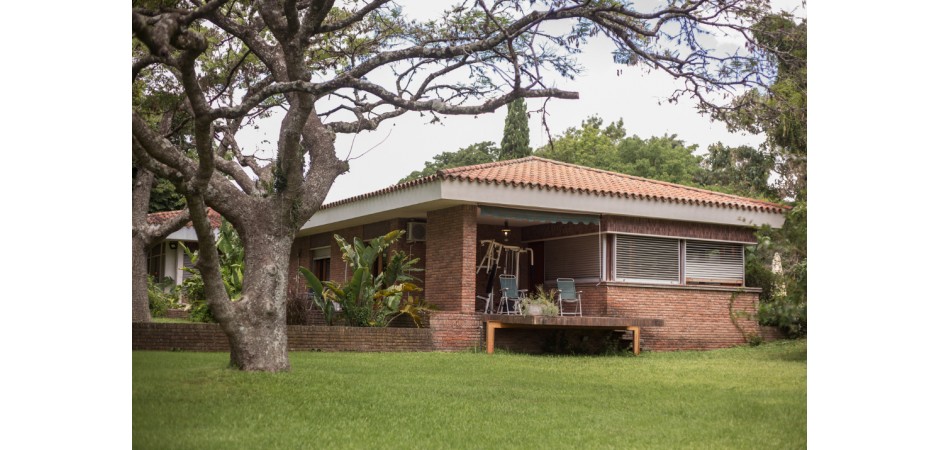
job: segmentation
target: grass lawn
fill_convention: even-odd
[[[196,323],[187,319],[175,318],[159,317],[155,317],[151,320],[156,323]]]
[[[227,353],[133,352],[133,448],[670,448],[806,448],[806,340],[706,352],[645,353],[639,356],[582,357],[468,353],[291,353],[292,372],[279,374],[243,373],[227,369]]]

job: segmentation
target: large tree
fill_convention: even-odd
[[[805,334],[807,330],[807,276],[808,272],[807,229],[808,212],[807,195],[807,21],[785,13],[763,15],[753,26],[752,49],[774,65],[774,81],[768,88],[752,89],[735,99],[729,107],[714,111],[717,118],[724,120],[732,131],[743,130],[767,135],[761,150],[775,160],[774,168],[777,174],[776,190],[780,197],[793,202],[782,229],[763,229],[757,234],[761,243],[752,254],[753,265],[749,267],[749,278],[752,273],[758,278],[769,281],[762,295],[763,318],[766,322],[777,325],[793,334]],[[770,274],[771,265],[777,265],[780,269],[778,274]]]
[[[770,177],[774,167],[774,156],[769,152],[747,146],[729,147],[720,142],[709,146],[708,152],[704,157],[702,163],[704,169],[700,174],[700,182],[707,187],[738,195],[755,198],[761,198],[773,201],[780,201],[777,192],[771,184]]]
[[[765,15],[754,26],[754,48],[774,63],[775,79],[769,88],[754,88],[736,98],[730,107],[717,110],[715,116],[725,122],[731,131],[747,131],[755,134],[762,133],[766,134],[765,151],[776,158],[775,170],[779,176],[777,186],[781,196],[799,201],[806,198],[807,145],[807,20],[798,19],[787,13]]]
[[[593,36],[607,37],[617,44],[616,61],[661,70],[684,81],[684,88],[671,94],[674,99],[686,94],[706,106],[717,93],[763,81],[763,65],[741,54],[720,55],[705,51],[698,39],[707,32],[732,32],[751,39],[747,26],[763,6],[760,0],[723,0],[671,1],[641,10],[613,1],[476,1],[450,7],[436,21],[409,21],[402,7],[388,0],[342,2],[309,0],[207,1],[136,1],[132,13],[133,44],[142,52],[132,60],[132,80],[146,98],[157,81],[168,81],[160,87],[184,99],[192,130],[193,155],[154,129],[134,104],[132,116],[132,147],[137,162],[160,177],[170,180],[185,197],[199,241],[198,268],[203,276],[209,305],[230,340],[232,365],[244,370],[288,371],[286,312],[290,249],[296,232],[319,208],[336,176],[348,170],[348,162],[337,157],[333,143],[336,135],[376,129],[382,122],[414,110],[428,115],[489,113],[519,98],[577,99],[577,92],[547,85],[552,72],[573,79],[579,69],[574,55]],[[230,301],[223,283],[206,209],[210,205],[233,224],[245,247],[244,289],[238,301]],[[239,144],[239,130],[275,109],[283,111],[276,144],[266,152],[250,153]],[[557,32],[567,23],[569,32]]]

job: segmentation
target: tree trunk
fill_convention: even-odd
[[[132,236],[132,322],[151,322],[152,318],[149,310],[147,260],[147,242],[138,236]]]
[[[242,296],[234,303],[230,320],[220,320],[229,339],[231,349],[230,365],[242,370],[275,372],[289,371],[287,332],[287,302],[289,274],[290,251],[294,236],[294,230],[278,233],[267,232],[262,227],[271,223],[264,219],[265,224],[248,224],[249,231],[241,235],[245,251],[245,267]],[[213,305],[213,313],[217,312]]]

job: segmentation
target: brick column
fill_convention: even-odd
[[[453,207],[429,212],[427,226],[425,288],[425,295],[428,301],[443,311],[467,313],[473,313],[475,301],[476,225],[476,205],[461,205]]]

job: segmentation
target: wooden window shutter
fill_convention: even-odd
[[[659,238],[642,236],[616,235],[615,273],[618,281],[666,284],[680,284],[679,239]]]
[[[702,284],[703,283],[744,285],[744,270],[743,245],[731,243],[692,241],[686,241],[686,283]]]

